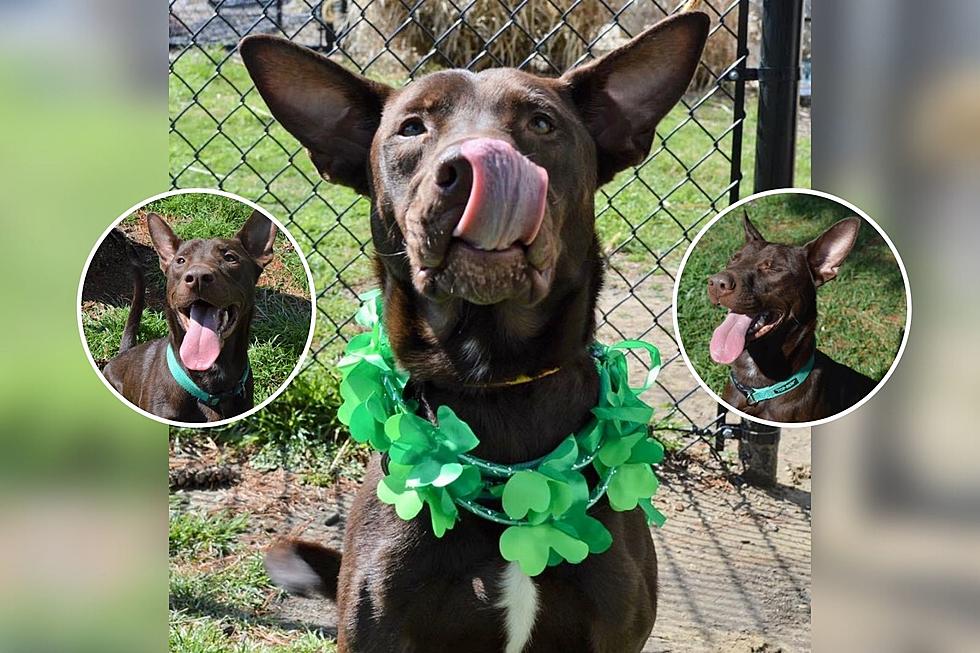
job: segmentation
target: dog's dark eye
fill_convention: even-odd
[[[233,263],[238,262],[238,257],[234,253],[230,252],[226,252],[223,256],[224,260],[228,262]]]
[[[555,127],[552,121],[548,116],[539,113],[534,115],[529,122],[529,126],[531,131],[539,135],[544,135],[549,134],[554,131]]]
[[[408,118],[401,126],[398,132],[399,136],[412,137],[420,135],[427,131],[424,122],[418,118]]]
[[[175,263],[179,265],[183,265],[186,261],[187,260],[183,257],[176,257],[175,262]]]

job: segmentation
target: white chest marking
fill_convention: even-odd
[[[538,590],[532,579],[523,573],[516,562],[511,562],[504,568],[500,578],[500,595],[495,605],[503,611],[507,642],[504,653],[521,653],[530,640],[539,607],[538,600]]]

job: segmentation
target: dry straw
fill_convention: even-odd
[[[358,0],[349,3],[346,16],[331,16],[335,23],[343,23],[341,49],[357,64],[384,75],[397,77],[405,71],[425,72],[448,67],[465,67],[475,70],[503,66],[518,67],[548,75],[558,74],[578,63],[611,50],[680,7],[681,3],[626,0],[603,2],[596,0],[532,0],[525,2],[513,0]],[[734,60],[735,39],[726,29],[717,29],[709,38],[703,59],[692,86],[696,89],[704,89],[715,83],[715,76]],[[703,0],[699,3],[717,26],[719,10],[729,3],[725,0]]]

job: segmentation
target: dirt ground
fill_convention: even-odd
[[[683,652],[769,653],[809,651],[810,593],[810,485],[808,464],[781,464],[779,486],[767,491],[742,485],[737,476],[729,476],[700,444],[685,455],[664,465],[660,471],[661,487],[654,501],[669,518],[664,528],[652,530],[658,549],[661,579],[658,622],[643,652]],[[209,511],[227,509],[251,514],[250,529],[245,538],[246,547],[261,549],[283,536],[296,536],[340,548],[354,486],[344,481],[328,489],[307,485],[297,475],[281,471],[262,473],[243,465],[232,465],[237,480],[220,489],[176,492],[193,509]],[[274,620],[289,629],[312,630],[333,636],[336,631],[336,612],[330,601],[271,595],[258,617]],[[172,469],[195,469],[202,461],[172,458]],[[800,432],[787,432],[785,440],[795,451]]]

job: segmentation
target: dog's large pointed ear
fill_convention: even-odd
[[[708,34],[710,21],[704,13],[692,12],[675,15],[659,22],[624,45],[597,60],[568,72],[562,78],[569,86],[574,101],[597,145],[598,184],[606,183],[618,172],[626,167],[640,163],[649,153],[657,124],[683,96],[696,70]]]
[[[278,229],[275,224],[260,212],[255,209],[236,236],[250,256],[263,270],[273,258],[273,248]]]
[[[239,49],[245,65],[259,92],[275,118],[308,149],[311,158],[319,173],[329,181],[348,186],[363,194],[370,193],[368,169],[370,146],[379,123],[383,106],[391,88],[355,74],[316,52],[296,45],[285,39],[266,35],[247,36],[241,43]]]
[[[760,232],[751,221],[746,211],[743,208],[743,226],[745,234],[746,243],[756,241],[765,242],[765,239]]]
[[[815,239],[804,246],[806,251],[808,262],[816,285],[819,286],[835,278],[842,263],[848,255],[855,244],[861,223],[861,219],[857,217],[850,217],[837,222]]]
[[[166,270],[173,258],[182,241],[173,231],[167,223],[160,215],[151,212],[145,218],[148,231],[154,248],[158,254],[160,262],[161,269]]]

